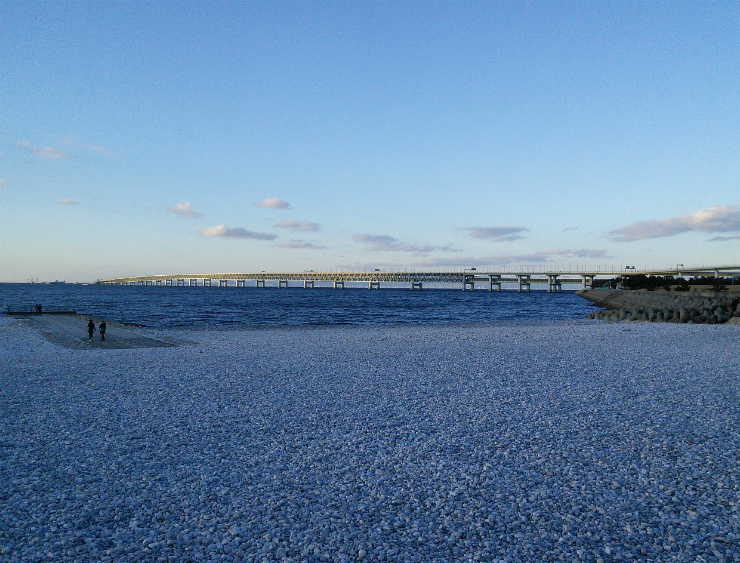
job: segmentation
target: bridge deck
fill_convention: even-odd
[[[517,284],[520,291],[532,283],[548,283],[548,291],[560,291],[560,284],[580,284],[584,287],[590,286],[596,277],[613,277],[636,274],[674,276],[723,275],[736,275],[740,273],[740,266],[719,266],[710,267],[657,270],[578,270],[574,271],[552,270],[497,270],[479,271],[470,269],[458,271],[400,271],[382,272],[378,271],[354,272],[268,272],[234,273],[166,274],[124,277],[100,280],[99,284],[118,285],[141,284],[146,285],[211,285],[212,281],[218,281],[220,285],[228,285],[228,281],[235,281],[237,286],[244,285],[246,281],[256,281],[258,286],[268,281],[277,281],[281,287],[287,287],[288,281],[302,281],[305,287],[313,287],[314,282],[329,282],[340,288],[347,282],[368,283],[370,288],[378,288],[380,283],[411,283],[413,289],[421,289],[422,283],[439,283],[462,284],[464,289],[473,288],[475,283],[484,283],[499,289],[502,283]]]

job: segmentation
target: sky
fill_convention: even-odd
[[[28,2],[0,0],[0,282],[85,281],[135,275],[240,272],[277,272],[479,268],[652,268],[733,265],[740,263],[740,2],[431,1],[427,2],[225,2],[192,1]]]

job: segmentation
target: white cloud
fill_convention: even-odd
[[[325,249],[327,246],[314,244],[306,241],[300,240],[292,240],[286,243],[276,245],[281,248],[296,249]]]
[[[69,199],[64,199],[57,201],[57,204],[62,205],[72,205],[74,206],[79,205],[79,202],[75,200]]]
[[[289,209],[290,205],[286,202],[278,198],[268,198],[254,204],[256,206],[265,208],[276,209]]]
[[[65,151],[51,147],[39,147],[33,146],[29,141],[17,141],[16,145],[20,147],[26,148],[32,152],[35,155],[45,158],[55,160],[64,160],[74,158],[71,154]]]
[[[609,235],[611,239],[620,242],[628,242],[653,238],[668,237],[687,232],[704,232],[708,233],[723,232],[740,232],[740,207],[719,205],[698,211],[692,214],[679,217],[637,222],[627,226],[610,231]]]
[[[388,235],[379,235],[357,234],[352,237],[357,242],[370,245],[368,250],[373,251],[391,251],[412,252],[418,255],[424,255],[432,251],[455,252],[459,252],[459,250],[446,246],[421,245],[421,246],[402,242],[395,238]]]
[[[277,235],[272,234],[249,231],[241,227],[230,227],[223,225],[219,225],[217,226],[203,228],[199,230],[200,235],[206,237],[218,237],[236,239],[273,240],[277,238]]]
[[[318,231],[320,230],[320,224],[311,222],[300,222],[289,220],[274,225],[274,227],[279,228],[285,228],[290,229],[301,232]]]
[[[167,213],[174,214],[182,218],[190,219],[194,219],[201,218],[202,214],[194,210],[189,202],[183,202],[177,204],[173,206],[168,206],[166,209]]]
[[[717,236],[710,239],[708,240],[711,242],[729,241],[734,240],[740,240],[740,235],[734,235],[732,236]]]
[[[522,227],[467,227],[460,230],[470,231],[470,237],[477,239],[488,240],[494,242],[509,242],[526,238],[520,234],[530,230]]]

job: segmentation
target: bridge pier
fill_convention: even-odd
[[[333,288],[336,289],[344,289],[344,281],[333,280]]]
[[[462,289],[463,291],[467,291],[467,287],[469,286],[471,291],[474,291],[474,277],[472,276],[464,276],[463,279],[463,284]]]
[[[527,274],[517,274],[518,286],[518,292],[527,291],[525,292],[530,292],[530,276]]]
[[[176,286],[179,287],[184,287],[185,285],[185,280],[180,278],[179,277],[176,281]]]
[[[237,279],[236,282],[236,286],[237,288],[242,287],[242,288],[246,287],[246,280],[241,280]]]
[[[189,286],[192,287],[197,287],[197,279],[193,278],[190,278],[189,281]]]
[[[278,287],[280,288],[284,288],[282,287],[288,288],[288,280],[278,280]]]
[[[368,281],[368,288],[369,290],[376,289],[380,290],[380,281]]]
[[[155,283],[156,286],[162,286],[162,280],[156,280]]]
[[[422,282],[411,282],[411,290],[422,290]]]
[[[314,281],[312,280],[304,280],[303,283],[303,287],[304,289],[309,288],[313,289],[314,287]]]
[[[582,290],[591,289],[593,285],[594,275],[590,275],[584,274],[585,275],[581,275],[582,283]]]
[[[204,278],[203,281],[203,287],[211,287],[211,282],[213,281],[209,278]]]
[[[552,274],[548,274],[548,293],[561,293],[562,284],[559,280],[559,276]]]
[[[172,284],[172,279],[168,279],[166,280],[165,281],[165,286],[170,287],[174,284]]]
[[[265,286],[265,280],[263,279],[264,280],[257,279],[256,282],[256,286],[257,288],[262,287],[264,288]]]
[[[501,287],[500,276],[498,275],[489,275],[489,292],[493,290],[494,286],[496,287],[496,291],[500,292],[501,291]]]
[[[219,287],[228,287],[228,280],[219,280]]]

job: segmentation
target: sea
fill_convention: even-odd
[[[550,294],[542,290],[519,293],[515,290],[489,291],[485,290],[463,291],[459,288],[429,288],[413,291],[406,287],[384,287],[379,290],[348,286],[344,289],[289,287],[187,287],[94,285],[59,283],[0,284],[0,311],[33,311],[35,304],[41,304],[44,312],[73,310],[82,315],[151,328],[224,329],[262,327],[338,325],[431,324],[472,324],[508,321],[542,321],[583,319],[595,307],[571,291]]]

